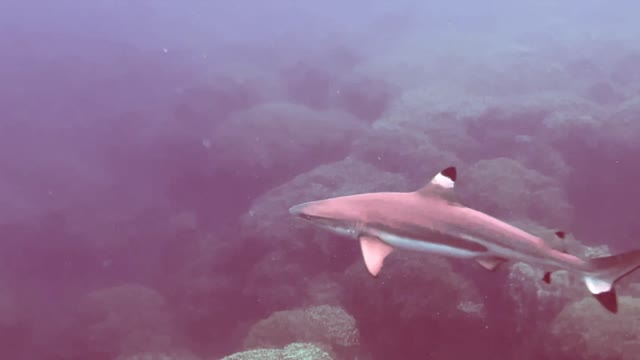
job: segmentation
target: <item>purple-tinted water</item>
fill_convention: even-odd
[[[292,217],[287,209],[300,202],[363,192],[416,190],[447,165],[458,166],[457,193],[462,202],[541,236],[562,228],[569,234],[562,247],[579,257],[597,257],[639,248],[640,178],[640,62],[638,6],[632,1],[538,1],[529,5],[496,0],[481,2],[403,1],[233,1],[4,1],[0,6],[0,337],[0,358],[21,360],[140,359],[211,360],[239,353],[229,359],[553,359],[636,359],[639,347],[640,286],[637,273],[616,284],[621,311],[614,316],[600,307],[577,276],[554,272],[551,284],[544,284],[542,269],[512,262],[490,273],[474,262],[398,251],[388,257],[378,279],[367,274],[357,243],[319,230]]]

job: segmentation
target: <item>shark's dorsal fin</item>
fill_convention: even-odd
[[[440,196],[452,202],[458,202],[455,193],[455,182],[457,178],[457,172],[456,167],[450,166],[440,172],[432,178],[430,182],[415,192],[423,196]]]

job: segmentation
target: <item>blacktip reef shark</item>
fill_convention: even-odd
[[[462,205],[457,199],[454,189],[457,174],[456,167],[448,167],[433,177],[429,183],[414,192],[383,192],[359,194],[303,203],[289,208],[290,213],[334,233],[359,240],[365,264],[371,275],[377,277],[382,268],[385,258],[395,249],[400,249],[437,254],[450,257],[472,259],[488,270],[494,270],[501,264],[510,260],[523,262],[541,267],[545,272],[542,281],[551,283],[551,272],[565,270],[579,275],[592,295],[610,312],[617,313],[618,303],[614,285],[619,279],[640,267],[640,249],[616,255],[586,260],[553,248],[542,238],[533,235],[487,214]],[[563,239],[565,233],[558,231],[555,235]]]

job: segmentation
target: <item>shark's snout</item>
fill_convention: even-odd
[[[295,216],[309,221],[313,221],[322,218],[320,211],[318,211],[322,209],[317,206],[317,202],[306,202],[290,207],[289,209],[289,213]]]
[[[306,206],[306,204],[297,204],[299,205],[295,205],[289,208],[289,212],[291,215],[298,216],[302,216],[304,213],[304,209]]]

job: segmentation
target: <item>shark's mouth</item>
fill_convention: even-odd
[[[330,218],[319,216],[310,215],[306,214],[300,214],[299,216],[303,219],[310,221],[314,221],[325,222],[332,221],[332,219]]]
[[[312,223],[317,226],[326,227],[333,229],[338,227],[341,228],[348,226],[343,221],[335,219],[335,218],[303,214],[298,215],[303,219]]]

